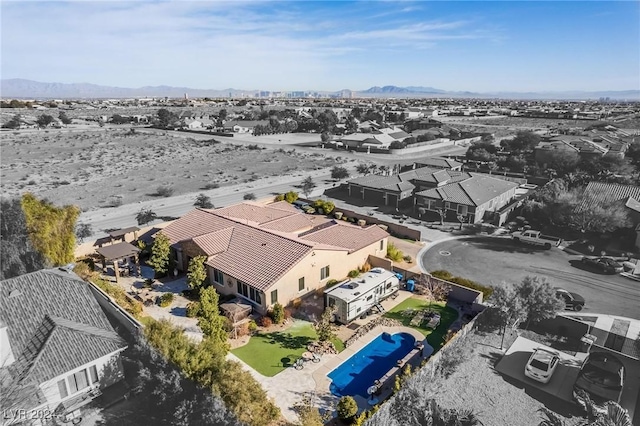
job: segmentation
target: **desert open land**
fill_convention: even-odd
[[[193,138],[186,134],[177,137],[165,132],[131,134],[129,129],[99,129],[80,132],[41,131],[29,132],[3,132],[1,176],[3,194],[9,196],[21,194],[28,191],[59,204],[75,204],[84,211],[101,207],[112,207],[157,198],[159,187],[167,187],[176,195],[212,188],[251,183],[263,178],[290,176],[299,171],[310,171],[324,169],[348,160],[318,153],[300,152],[291,147],[269,149],[262,147],[231,143],[219,143],[202,135]]]

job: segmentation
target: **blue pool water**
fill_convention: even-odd
[[[399,333],[391,335],[387,333],[383,333],[327,375],[332,381],[330,388],[332,394],[340,397],[350,395],[360,395],[368,398],[367,390],[374,382],[395,366],[398,360],[403,358],[415,347],[415,338],[407,333]]]

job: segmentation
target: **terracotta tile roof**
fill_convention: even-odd
[[[168,225],[160,231],[168,237],[172,244],[185,240],[189,240],[197,236],[207,234],[225,229],[236,224],[233,221],[227,220],[213,214],[213,210],[195,209]]]
[[[262,229],[267,229],[275,231],[296,233],[300,233],[315,227],[322,223],[330,221],[330,219],[320,216],[301,213],[298,209],[297,214],[262,224]]]
[[[220,253],[228,249],[233,233],[233,227],[222,229],[222,230],[199,236],[193,238],[193,242],[195,243],[209,256]]]
[[[244,202],[245,203],[236,204],[228,207],[212,210],[213,213],[219,216],[245,221],[254,222],[258,224],[261,224],[293,215],[295,214],[299,214],[299,211],[284,210],[282,207],[278,207],[274,208],[260,204]]]
[[[252,286],[263,291],[268,288],[303,258],[313,250],[311,244],[306,244],[242,224],[238,224],[234,228],[233,234],[227,250],[208,259],[207,264]]]
[[[376,225],[372,225],[367,227],[362,227],[345,223],[338,221],[331,221],[331,223],[320,227],[314,231],[313,230],[300,236],[301,239],[346,248],[349,252],[353,252],[375,243],[389,236],[388,233]]]
[[[294,206],[286,201],[279,201],[277,202],[271,203],[266,206],[269,208],[278,209],[286,211],[295,213],[299,213],[300,211]]]
[[[116,334],[91,292],[89,285],[72,274],[55,270],[42,270],[0,282],[0,317],[7,326],[9,341],[16,361],[8,369],[13,377],[26,383],[41,383],[102,357],[126,348],[126,342]]]

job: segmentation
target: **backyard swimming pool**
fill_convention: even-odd
[[[328,376],[332,381],[330,388],[331,393],[340,397],[350,395],[360,395],[368,398],[367,389],[378,379],[396,365],[397,360],[404,358],[415,346],[415,338],[407,333],[399,333],[391,335],[387,333],[383,333],[328,374]]]

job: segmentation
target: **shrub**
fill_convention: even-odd
[[[408,263],[412,263],[413,260],[411,256],[409,255],[405,255],[403,258],[404,261]]]
[[[292,318],[293,314],[293,309],[291,308],[285,308],[284,311],[284,316],[285,320],[288,320]]]
[[[348,277],[351,278],[355,278],[359,276],[360,274],[360,272],[356,269],[355,269],[348,272]]]
[[[392,242],[389,242],[387,246],[387,252],[386,257],[393,261],[399,262],[403,260],[404,255],[402,251],[397,248]]]
[[[343,396],[339,401],[337,405],[337,409],[338,417],[343,420],[349,420],[353,418],[357,414],[358,408],[357,404],[354,398],[350,396]]]
[[[369,262],[365,262],[362,266],[362,267],[359,268],[362,273],[365,273],[371,270],[372,268],[371,264]]]
[[[255,200],[256,198],[256,197],[254,193],[245,193],[243,197],[244,200]]]
[[[483,293],[483,299],[487,299],[492,295],[494,290],[491,286],[486,286],[464,278],[460,277],[454,276],[449,272],[445,270],[438,270],[430,272],[432,276],[475,290],[479,291]]]
[[[248,323],[248,331],[252,333],[256,331],[258,327],[257,323],[253,320],[250,320]]]
[[[159,303],[158,303],[160,307],[166,307],[170,305],[173,301],[174,297],[173,293],[164,293],[159,299]]]
[[[276,202],[283,201],[284,201],[285,197],[284,194],[280,194],[276,196],[274,201]]]
[[[270,314],[270,316],[276,324],[281,324],[284,320],[284,310],[283,306],[279,303],[277,303],[273,305],[272,309],[269,314]]]
[[[168,197],[172,196],[174,192],[174,188],[171,187],[167,185],[162,185],[158,187],[156,191],[156,195],[163,197]]]
[[[248,335],[250,331],[249,328],[249,324],[245,322],[245,323],[238,324],[235,328],[235,333],[236,337],[240,337]]]
[[[217,183],[208,183],[202,188],[205,190],[215,189],[219,188],[219,184]]]
[[[289,191],[285,194],[284,195],[284,200],[291,204],[292,203],[299,199],[299,195],[297,192],[293,191]]]
[[[292,308],[297,309],[301,306],[302,302],[303,301],[299,298],[296,298],[292,300],[291,304]]]
[[[200,311],[200,303],[198,302],[189,302],[186,308],[186,315],[188,318],[192,318],[197,317]]]
[[[273,323],[272,319],[268,316],[262,316],[259,320],[260,326],[263,327],[269,327],[274,324]]]
[[[335,207],[334,203],[330,201],[321,200],[318,200],[314,201],[313,205],[317,211],[321,210],[325,214],[329,214],[334,211]]]
[[[328,288],[333,286],[337,284],[338,284],[339,281],[335,279],[331,279],[327,281],[326,287]]]

